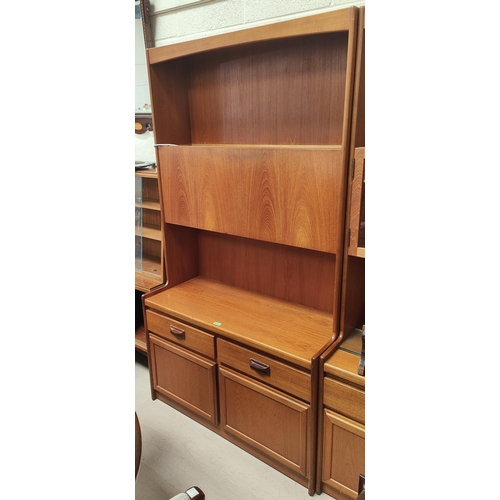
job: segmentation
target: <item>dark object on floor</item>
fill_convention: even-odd
[[[142,447],[142,439],[141,430],[137,414],[135,412],[135,475],[136,479],[138,474],[141,457]]]

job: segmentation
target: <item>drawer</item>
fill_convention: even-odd
[[[361,423],[365,422],[365,392],[337,380],[325,376],[324,385],[324,405],[333,410],[341,414],[351,418]]]
[[[282,390],[295,396],[310,403],[311,379],[309,374],[247,348],[242,347],[227,341],[221,339],[217,339],[218,358],[220,363]]]
[[[167,316],[160,314],[148,309],[146,312],[146,324],[148,331],[152,332],[166,339],[179,345],[197,352],[215,360],[215,343],[214,336],[208,333],[204,332],[173,319]]]

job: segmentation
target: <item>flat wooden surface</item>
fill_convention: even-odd
[[[337,230],[326,231],[325,228],[336,228],[341,224],[342,152],[337,149],[270,149],[210,147],[189,146],[185,147],[159,147],[161,182],[166,222],[260,240],[333,253],[338,251]]]
[[[365,388],[365,377],[358,375],[358,366],[360,358],[361,346],[361,330],[355,330],[351,335],[352,339],[348,337],[325,363],[324,368],[325,373],[329,374]]]
[[[143,292],[148,292],[162,284],[163,284],[163,279],[159,276],[150,275],[146,274],[136,271],[135,274],[135,288]]]
[[[331,314],[261,295],[204,278],[198,277],[172,288],[156,294],[146,300],[146,306],[171,315],[195,326],[209,330],[224,337],[241,342],[250,347],[256,348],[307,369],[311,368],[311,358],[321,350],[331,338],[333,333],[333,319]]]
[[[136,170],[135,172],[135,176],[145,178],[157,178],[158,174],[157,173],[157,167],[152,167],[154,168],[150,168],[141,170]]]

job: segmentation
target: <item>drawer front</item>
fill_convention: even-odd
[[[325,377],[324,384],[324,405],[337,412],[364,424],[365,422],[365,392],[336,380]]]
[[[218,358],[220,363],[233,368],[266,383],[298,397],[310,403],[311,378],[309,374],[251,350],[221,339],[217,339]]]
[[[216,364],[178,347],[151,334],[150,339],[150,359],[153,384],[153,388],[157,391],[213,423],[217,425],[216,382]]]
[[[221,428],[223,432],[244,442],[304,477],[308,476],[307,457],[307,439],[309,419],[309,405],[266,386],[254,380],[226,369],[220,367],[219,374],[220,401],[221,407]]]
[[[148,331],[152,332],[166,339],[179,345],[195,351],[215,360],[215,343],[214,336],[190,326],[184,324],[167,316],[160,314],[148,309],[146,312],[146,323]]]

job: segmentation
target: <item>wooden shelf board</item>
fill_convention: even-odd
[[[159,276],[149,275],[136,270],[135,275],[135,288],[140,291],[147,292],[157,287],[163,283],[163,279]]]
[[[135,175],[136,177],[153,178],[157,178],[158,173],[157,168],[158,167],[155,167],[151,169],[139,170],[135,171]]]
[[[177,146],[189,146],[194,148],[199,147],[227,148],[248,149],[293,149],[316,150],[342,150],[342,145],[323,145],[301,144],[233,144],[221,143],[222,144],[199,143],[193,144],[179,145]],[[161,146],[161,144],[157,146]]]
[[[310,370],[312,357],[325,347],[331,338],[333,330],[333,318],[331,314],[259,294],[204,278],[198,277],[166,290],[145,300],[146,306],[173,316],[178,319],[233,340],[242,342],[246,345],[260,350]]]
[[[136,202],[135,205],[136,207],[146,209],[158,211],[160,211],[160,203],[157,201],[153,201],[143,200],[142,203]]]
[[[146,333],[146,331],[144,325],[140,325],[136,330],[135,335],[135,348],[146,354],[147,354]]]
[[[146,227],[143,226],[141,229],[136,228],[135,235],[143,238],[154,239],[152,240],[160,241],[162,240],[161,235],[161,230],[159,229],[154,229]]]

